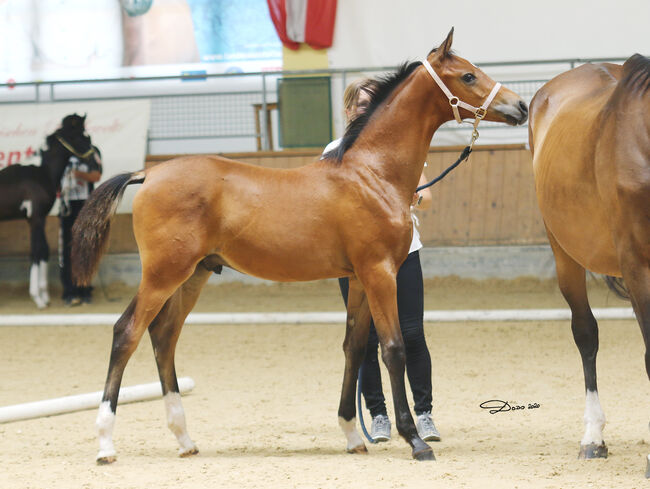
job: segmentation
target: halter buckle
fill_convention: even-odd
[[[472,149],[475,142],[478,138],[479,137],[479,133],[475,126],[472,132],[470,144],[469,145],[470,149]]]
[[[481,120],[487,115],[487,109],[483,107],[480,107],[476,109],[475,114],[474,114],[476,119]]]

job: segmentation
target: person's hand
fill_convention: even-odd
[[[414,193],[411,204],[411,206],[417,206],[420,202],[422,197],[421,196],[417,191],[416,193]]]

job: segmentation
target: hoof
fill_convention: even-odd
[[[579,454],[578,459],[584,459],[607,458],[608,454],[608,449],[604,442],[600,446],[593,443],[586,445],[581,445]]]
[[[97,465],[108,465],[114,463],[116,460],[116,456],[105,456],[101,457],[98,457],[96,461]]]
[[[430,447],[426,447],[428,448],[421,450],[417,452],[414,451],[412,455],[415,460],[422,461],[436,461],[433,451]]]
[[[365,444],[362,444],[355,447],[349,448],[347,448],[347,453],[354,454],[367,454],[368,452],[367,448],[366,448]]]
[[[179,452],[179,457],[183,458],[187,458],[198,454],[199,452],[198,448],[195,447],[191,448],[191,449]]]

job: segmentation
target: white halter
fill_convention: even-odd
[[[466,109],[474,114],[475,120],[473,125],[474,129],[472,144],[478,136],[477,127],[480,121],[485,117],[488,108],[501,87],[501,83],[496,82],[490,93],[481,106],[477,108],[467,103],[462,101],[456,96],[454,96],[434,70],[426,58],[420,61],[434,80],[447,97],[451,106],[456,121],[459,125],[463,122],[459,112],[459,107]]]

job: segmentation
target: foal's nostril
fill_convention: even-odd
[[[524,101],[520,101],[519,103],[519,107],[523,114],[526,115],[528,114],[528,107]]]

